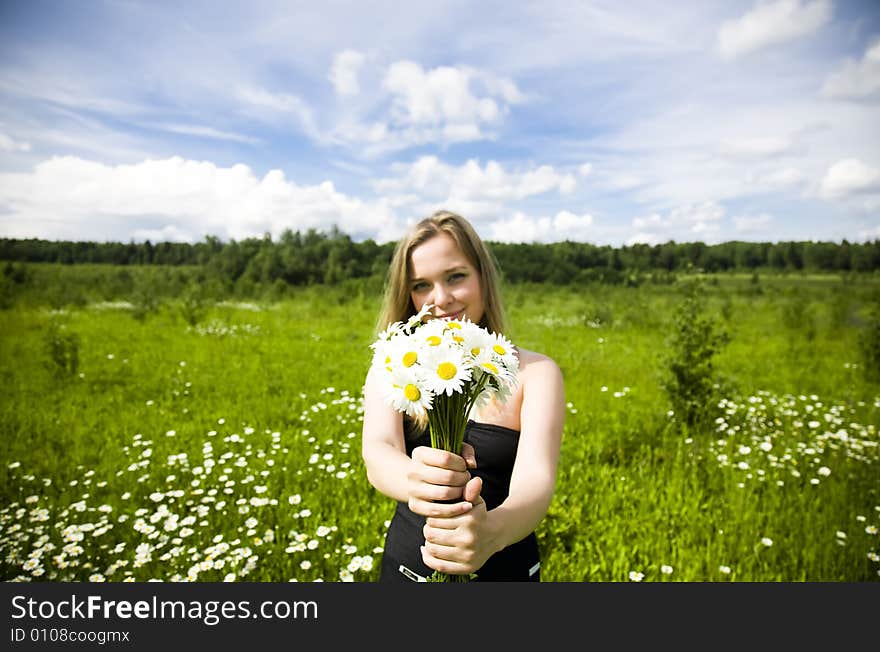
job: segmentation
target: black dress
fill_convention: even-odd
[[[469,420],[463,440],[474,447],[478,467],[470,470],[471,475],[481,477],[483,482],[481,494],[488,510],[495,508],[507,498],[520,432],[498,425]],[[398,502],[386,538],[380,576],[380,582],[422,581],[434,572],[422,562],[420,546],[424,544],[423,529],[425,518],[412,512],[406,503]],[[478,581],[540,581],[539,551],[536,537],[534,533],[494,554],[476,573]],[[430,434],[425,432],[414,439],[406,438],[406,448],[408,456],[416,446],[430,446]]]

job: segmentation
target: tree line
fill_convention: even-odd
[[[233,284],[242,281],[259,284],[285,283],[290,285],[333,284],[348,279],[384,276],[396,243],[378,243],[369,239],[357,242],[335,227],[326,232],[312,229],[305,232],[286,230],[277,240],[267,234],[260,238],[223,241],[212,235],[197,243],[167,242],[128,242],[56,241],[37,239],[0,239],[0,260],[11,262],[159,266],[199,266],[207,277]],[[880,240],[852,243],[845,240],[839,243],[809,241],[763,242],[732,241],[718,244],[670,241],[662,244],[637,244],[617,247],[570,241],[550,243],[515,243],[487,242],[506,280],[513,282],[548,282],[560,284],[588,281],[623,282],[635,275],[701,271],[710,272],[772,270],[783,272],[811,271],[824,272],[873,272],[880,269]]]

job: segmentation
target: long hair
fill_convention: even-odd
[[[448,234],[453,239],[468,261],[478,272],[484,305],[484,313],[479,325],[492,332],[501,333],[506,330],[506,322],[499,284],[499,275],[495,260],[473,227],[465,218],[449,211],[441,210],[417,223],[396,246],[386,278],[383,303],[376,329],[380,332],[396,321],[405,321],[416,312],[411,296],[411,254],[415,248],[437,235],[443,233]]]

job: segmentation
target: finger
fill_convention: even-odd
[[[448,561],[435,558],[423,547],[420,548],[423,562],[429,567],[437,571],[449,574],[466,574],[470,572],[464,565]]]
[[[471,510],[473,506],[470,502],[461,501],[453,503],[441,503],[419,499],[420,498],[410,497],[408,504],[410,510],[414,513],[426,517],[445,518],[458,516]]]
[[[477,464],[476,462],[475,449],[471,444],[467,443],[463,443],[461,456],[465,461],[468,468],[476,468]]]
[[[427,501],[458,501],[462,500],[463,486],[457,486],[435,485],[421,481],[415,481],[410,483],[408,493],[412,497]]]
[[[426,525],[435,528],[447,530],[454,530],[465,524],[464,519],[473,508],[473,504],[462,500],[461,505],[468,505],[467,509],[460,514],[448,517],[426,517]]]
[[[437,467],[447,469],[454,471],[467,471],[467,464],[463,457],[440,449],[427,446],[422,446],[414,448],[411,455],[413,459],[429,466]]]
[[[469,563],[469,556],[468,552],[453,546],[446,546],[425,542],[422,547],[423,560],[426,554],[436,563],[445,565],[453,569],[447,572],[461,573],[470,572],[470,568],[466,565]]]
[[[453,471],[446,469],[425,465],[422,463],[415,463],[411,469],[410,477],[415,480],[435,485],[457,487],[460,493],[462,487],[470,480],[471,476],[467,471]]]
[[[482,484],[482,478],[478,477],[473,477],[465,486],[463,496],[464,500],[476,506],[484,502],[481,496]]]
[[[423,528],[423,534],[426,542],[444,546],[456,546],[456,541],[457,533],[455,529],[446,529],[436,528],[426,525]],[[452,519],[434,519],[437,520],[454,520]]]

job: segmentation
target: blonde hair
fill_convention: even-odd
[[[380,332],[396,321],[405,321],[416,312],[411,296],[411,254],[414,249],[439,234],[447,234],[453,239],[470,264],[476,269],[479,277],[484,305],[484,313],[479,325],[492,332],[501,333],[506,330],[506,320],[500,291],[498,270],[494,258],[472,226],[465,218],[449,211],[441,210],[417,223],[396,246],[389,268],[385,285],[383,304],[376,329]]]

